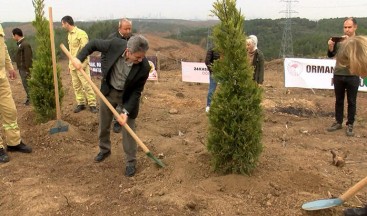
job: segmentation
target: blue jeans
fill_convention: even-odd
[[[210,106],[213,93],[215,92],[217,86],[217,82],[215,80],[212,75],[212,73],[210,73],[209,80],[209,86],[207,98],[207,106]]]

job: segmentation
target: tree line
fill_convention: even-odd
[[[292,33],[294,57],[313,58],[321,58],[326,57],[327,41],[332,36],[338,36],[343,34],[343,22],[345,18],[322,19],[317,21],[314,21],[302,18],[292,18],[291,32]],[[219,21],[189,21],[185,20],[133,19],[133,31],[141,33],[157,33],[167,38],[175,39],[199,45],[205,49],[208,48],[208,41],[210,42],[212,27]],[[282,42],[283,31],[285,26],[285,19],[256,19],[245,21],[244,26],[245,34],[249,35],[253,34],[257,36],[259,41],[258,47],[262,50],[265,56],[266,60],[270,60],[280,58],[280,53]],[[118,24],[118,20],[105,20],[107,21],[85,22],[76,22],[77,26],[85,30],[88,34],[90,39],[99,38],[107,38],[109,34],[117,30]],[[60,22],[55,22],[55,40],[58,56],[62,57],[58,44],[62,43],[67,44],[67,34],[61,27]],[[367,34],[367,18],[357,18],[358,26],[357,34],[363,35]],[[16,43],[10,39],[6,40],[11,56],[15,53],[16,47]],[[34,35],[31,34],[26,36],[32,47],[35,47],[35,42]],[[3,26],[17,27],[18,23],[4,23]]]

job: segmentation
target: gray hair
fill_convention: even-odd
[[[119,20],[119,25],[117,26],[121,27],[122,23],[127,22],[132,25],[132,21],[126,18],[123,18]]]
[[[128,40],[127,47],[131,53],[142,52],[147,52],[149,48],[149,45],[147,39],[143,36],[138,34],[133,36]]]
[[[257,49],[258,40],[256,36],[255,35],[252,35],[248,36],[248,39],[251,40],[252,44],[253,42],[254,48],[255,49]]]

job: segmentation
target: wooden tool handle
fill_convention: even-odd
[[[57,120],[60,120],[61,118],[61,112],[59,99],[58,82],[57,72],[56,57],[55,50],[54,35],[53,24],[52,11],[52,7],[49,7],[49,25],[50,35],[51,47],[52,57],[53,73],[53,77],[55,92],[55,98],[56,112]]]
[[[108,107],[112,112],[115,117],[119,120],[123,120],[119,113],[115,110],[115,109],[101,92],[91,79],[85,72],[81,67],[79,70],[86,79],[90,84],[94,90],[103,101]],[[125,127],[125,128],[138,144],[143,150],[145,153],[149,153],[150,152],[148,148],[146,146],[139,138],[135,133],[128,125],[126,122],[123,126]],[[72,62],[74,58],[63,44],[60,45],[60,46],[62,50],[67,56]]]
[[[342,201],[345,201],[353,196],[359,191],[367,185],[367,177],[366,177],[360,181],[354,185],[354,186],[350,188],[343,194],[339,197]]]

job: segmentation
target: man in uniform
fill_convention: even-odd
[[[73,88],[74,88],[77,104],[76,108],[74,109],[74,113],[77,113],[85,109],[88,103],[91,113],[97,113],[98,111],[96,107],[96,96],[91,86],[83,75],[74,67],[69,60],[69,68],[72,79]],[[88,42],[88,36],[85,31],[81,30],[76,26],[74,26],[74,19],[70,16],[65,16],[61,19],[62,27],[68,31],[68,39],[69,49],[72,56],[75,58],[80,51]],[[83,63],[83,69],[90,77],[89,59],[88,57]]]
[[[5,68],[9,71],[9,79],[15,79],[15,72],[9,55],[4,40],[5,35],[2,27],[0,23],[0,117],[4,131],[4,136],[6,137],[7,145],[7,151],[11,152],[15,151],[25,153],[31,153],[32,151],[31,147],[28,146],[23,143],[20,136],[20,131],[17,122],[17,112],[15,104],[12,95],[9,82],[7,78]],[[7,153],[3,144],[3,141],[0,135],[0,163],[4,163],[9,161],[9,157]]]

